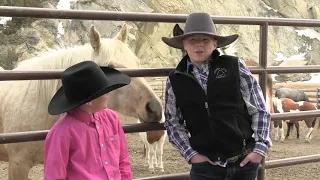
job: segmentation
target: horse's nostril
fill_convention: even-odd
[[[153,111],[149,102],[148,104],[147,102],[146,106],[146,110],[148,113],[152,113]]]

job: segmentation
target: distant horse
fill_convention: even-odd
[[[305,101],[309,102],[309,99],[307,95],[301,90],[296,89],[292,88],[280,88],[278,89],[277,89],[275,93],[275,97],[280,98],[289,98],[296,102],[301,101]]]
[[[57,80],[38,80],[6,81],[0,82],[0,133],[7,133],[50,129],[59,116],[52,116],[48,114],[47,106],[50,100],[61,85],[61,79]],[[44,70],[65,69],[77,63],[87,60],[92,60],[101,66],[108,66],[118,68],[138,68],[138,59],[129,48],[127,44],[127,40],[128,32],[126,24],[122,28],[114,38],[102,39],[93,25],[89,30],[90,44],[66,49],[62,49],[50,52],[43,56],[37,57],[20,62],[15,70]],[[108,107],[125,115],[140,119],[145,122],[159,122],[162,117],[162,110],[161,101],[148,84],[144,78],[132,78],[131,84],[122,88],[115,90],[109,94]],[[26,143],[13,143],[4,145],[0,145],[0,160],[5,161],[9,161],[9,180],[27,180],[29,171],[34,166],[43,162],[43,151],[44,145],[43,141],[35,141]]]
[[[159,131],[154,131],[140,132],[139,135],[141,138],[144,144],[144,153],[145,165],[149,167],[149,171],[154,172],[154,167],[159,167],[160,171],[164,173],[163,159],[162,161],[163,151],[163,147],[167,134],[165,130],[157,130]],[[159,122],[163,123],[165,120],[164,115],[163,113],[162,120]],[[139,120],[138,119],[137,123],[144,123]]]
[[[312,103],[304,101],[295,102],[291,99],[287,98],[281,98],[281,104],[280,102],[278,106],[280,105],[283,107],[277,107],[277,109],[282,108],[283,112],[293,112],[306,111],[317,110],[317,109]],[[297,122],[304,120],[307,127],[308,127],[308,131],[305,137],[305,142],[310,142],[310,141],[312,137],[312,133],[316,123],[317,117],[313,118],[298,119],[290,120],[286,120],[287,126],[287,131],[286,138],[288,138],[290,133],[290,130],[294,123],[295,127],[296,125],[297,133],[297,137],[299,140],[299,123]]]
[[[283,120],[274,120],[275,136],[275,141],[278,141],[279,139],[279,128],[280,130],[281,136],[280,141],[283,142],[284,142],[285,139],[284,132]],[[279,99],[275,97],[273,97],[272,100],[273,101],[274,113],[282,113],[284,112],[282,108],[282,101]]]
[[[266,100],[267,109],[272,113],[274,112],[272,100],[272,94],[273,92],[272,87],[273,89],[272,79],[271,75],[267,75]],[[178,24],[175,24],[175,25],[173,29],[173,34],[174,38],[176,36],[182,35],[184,32]],[[258,66],[259,64],[253,60],[245,60],[245,64],[248,66]],[[259,76],[258,74],[254,74],[254,78],[255,77],[258,82],[259,80]],[[223,47],[219,49],[224,53],[225,49],[227,49],[227,47]],[[185,50],[181,49],[183,56],[187,55],[186,54]]]

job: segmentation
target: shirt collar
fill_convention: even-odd
[[[79,108],[75,108],[67,112],[70,115],[74,117],[80,121],[83,122],[87,123],[94,122],[95,120],[94,115],[95,117],[95,113],[91,114],[82,110]]]
[[[196,67],[196,68],[201,70],[206,69],[208,68],[210,63],[208,62],[212,61],[210,57],[208,60],[206,60],[204,64],[199,68],[192,63],[190,59],[187,60],[187,73],[192,73],[194,67]]]

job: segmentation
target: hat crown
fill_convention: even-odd
[[[207,32],[208,33],[216,34],[216,29],[213,21],[209,14],[205,13],[193,13],[189,15],[186,21],[186,23],[184,29],[184,34],[200,32],[199,33]]]
[[[108,80],[104,73],[99,66],[95,63],[91,61],[84,61],[69,68],[64,71],[62,75],[62,83],[66,97],[70,102],[74,102],[82,100],[87,98],[98,92],[100,90],[109,85]]]
[[[210,36],[214,38],[217,42],[217,48],[223,47],[228,45],[234,42],[238,38],[238,34],[235,34],[227,36],[222,36],[218,35],[216,31],[216,27],[211,17],[208,13],[196,12],[198,13],[191,13],[187,18],[183,32],[183,34],[175,36],[171,38],[166,37],[162,37],[163,42],[172,47],[180,49],[184,49],[184,46],[183,41],[186,37],[197,34],[202,34]],[[175,30],[174,29],[174,34],[175,34]]]

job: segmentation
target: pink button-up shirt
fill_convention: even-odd
[[[121,125],[118,117],[114,111],[107,109],[92,114],[82,111],[78,108],[76,108],[68,112],[57,121],[51,129],[47,136],[45,141],[44,160],[44,180],[128,180],[132,180],[132,175],[128,152],[126,148],[127,142]]]

